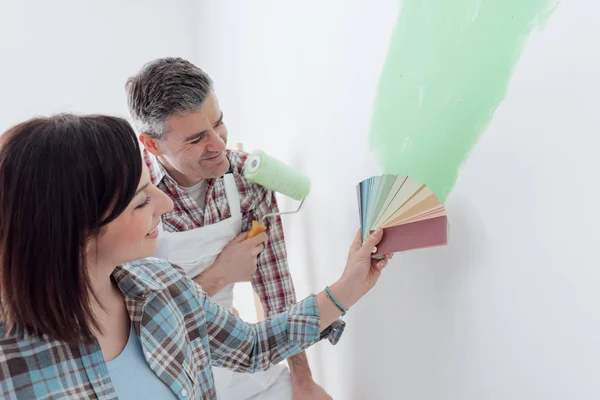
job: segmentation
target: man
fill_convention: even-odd
[[[174,200],[174,211],[163,215],[158,256],[179,265],[216,301],[231,311],[234,283],[249,280],[261,300],[266,316],[283,311],[297,301],[288,268],[282,221],[278,217],[266,219],[267,231],[246,241],[246,233],[253,220],[259,220],[265,214],[278,211],[275,194],[265,188],[247,181],[243,176],[242,168],[248,154],[226,149],[227,129],[209,76],[199,68],[187,61],[179,58],[162,58],[146,64],[126,85],[130,113],[140,133],[140,140],[144,147],[144,157],[154,184]],[[288,359],[289,370],[280,364],[268,371],[254,374],[241,374],[215,367],[215,382],[221,399],[278,399],[311,400],[332,399],[327,393],[313,381],[306,355],[303,353]]]

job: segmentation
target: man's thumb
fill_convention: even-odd
[[[249,232],[250,231],[245,231],[243,232],[242,232],[235,238],[230,242],[234,243],[240,243],[246,239]]]

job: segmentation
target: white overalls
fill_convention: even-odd
[[[189,277],[193,278],[212,265],[227,244],[241,233],[242,218],[239,194],[232,173],[227,173],[224,177],[225,190],[231,213],[231,217],[216,223],[199,228],[180,232],[167,232],[159,224],[158,251],[153,255],[184,268]],[[246,373],[239,373],[219,367],[213,367],[216,391],[219,400],[244,400],[248,399],[257,400],[284,400],[291,399],[291,382],[288,369],[282,364],[278,364],[266,371],[260,371],[252,374]],[[234,284],[230,284],[211,296],[213,300],[228,310],[232,311]]]

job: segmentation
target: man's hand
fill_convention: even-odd
[[[222,251],[211,268],[219,269],[219,274],[226,277],[229,283],[248,281],[257,269],[257,257],[265,248],[268,237],[264,232],[250,239],[246,239],[248,232],[242,232],[239,236],[232,240]]]
[[[323,388],[314,382],[306,354],[304,351],[300,353],[292,356],[287,359],[290,370],[293,392],[293,400],[307,400],[311,399],[320,400],[332,400],[332,399]]]
[[[194,279],[210,297],[227,285],[231,283],[248,281],[257,269],[257,256],[264,250],[268,238],[264,232],[250,239],[246,239],[248,232],[242,232],[239,236],[233,239],[223,250],[212,265]]]
[[[322,387],[317,384],[311,379],[310,380],[306,380],[297,383],[293,381],[293,400],[333,400]]]

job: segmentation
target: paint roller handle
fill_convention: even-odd
[[[247,239],[250,239],[267,230],[266,226],[265,226],[261,224],[257,221],[253,220],[251,228],[249,232],[248,231]]]

